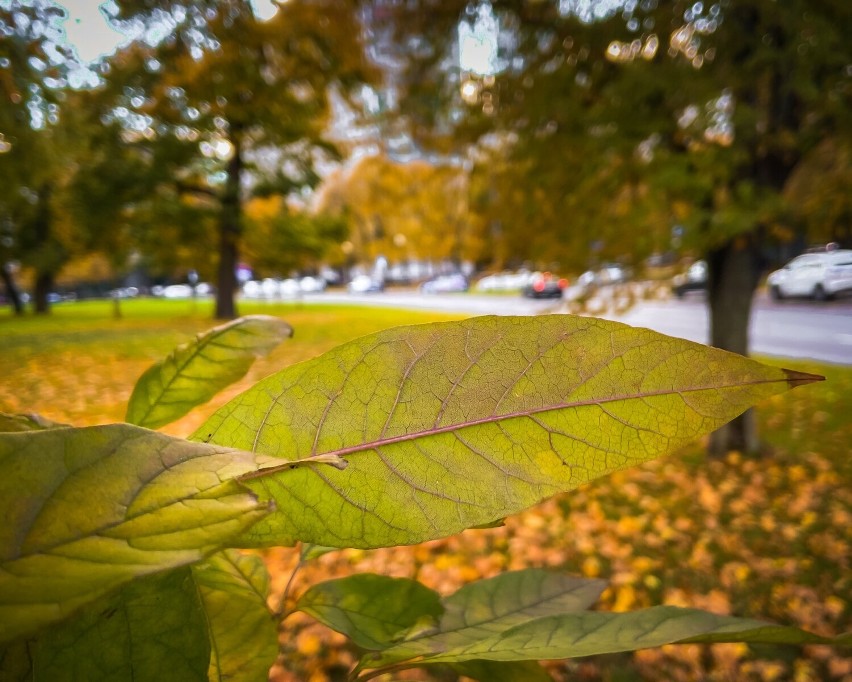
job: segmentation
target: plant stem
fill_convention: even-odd
[[[285,609],[293,583],[295,577],[298,572],[304,565],[304,560],[300,557],[299,561],[289,577],[283,593],[279,602],[276,612],[279,620],[283,620],[293,613],[293,610],[287,611],[285,613]]]

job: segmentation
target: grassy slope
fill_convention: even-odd
[[[791,361],[780,363],[797,370],[826,374],[828,381],[793,391],[759,407],[760,425],[773,456],[753,461],[732,453],[725,462],[706,462],[699,443],[679,456],[617,474],[508,520],[504,528],[467,532],[460,536],[412,548],[332,553],[301,570],[294,583],[295,594],[317,580],[364,570],[415,577],[446,592],[469,580],[524,566],[548,566],[574,573],[602,576],[612,581],[603,605],[620,611],[658,603],[689,605],[794,624],[828,635],[852,629],[852,418],[852,368]],[[120,420],[134,381],[152,361],[211,325],[209,304],[180,301],[136,301],[123,303],[124,318],[112,319],[110,304],[99,302],[58,306],[50,318],[0,319],[0,411],[35,411],[56,420],[85,425]],[[556,679],[608,680],[852,680],[852,659],[823,647],[749,649],[738,644],[712,647],[671,647],[628,656],[553,665]],[[245,380],[217,399],[216,405],[278,367],[310,357],[348,339],[396,324],[425,322],[447,316],[376,309],[289,304],[273,305],[242,306],[241,312],[281,315],[296,328],[296,336],[254,367]],[[337,666],[348,666],[353,654],[338,639],[297,614],[286,621],[281,640],[288,661],[273,672],[278,680],[328,679]],[[281,591],[298,558],[292,549],[269,552],[274,590]],[[166,429],[175,434],[188,434],[210,410],[211,404]]]

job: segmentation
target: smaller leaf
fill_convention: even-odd
[[[286,338],[292,336],[292,327],[276,317],[257,315],[243,317],[212,329],[196,337],[194,341],[179,346],[165,359],[149,368],[137,382],[127,408],[126,421],[141,426],[157,428],[180,418],[196,406],[206,402],[222,389],[243,377],[256,358],[266,354]]]
[[[572,578],[537,569],[527,569],[468,584],[443,601],[443,615],[435,608],[428,612],[421,606],[406,614],[399,604],[406,590],[424,589],[434,605],[434,593],[412,580],[398,581],[369,574],[325,582],[311,588],[296,607],[375,652],[363,657],[355,671],[373,670],[366,677],[406,668],[449,664],[459,672],[480,679],[495,679],[488,661],[512,663],[571,658],[621,652],[678,643],[744,642],[749,643],[802,644],[815,643],[849,645],[850,635],[827,638],[792,627],[778,626],[755,620],[722,616],[694,609],[661,606],[628,613],[593,612],[585,610],[595,602],[603,588],[602,581]],[[381,595],[390,600],[391,627],[381,623],[381,615],[387,607],[376,599]],[[516,679],[548,679],[544,671],[531,669],[526,676],[519,671]],[[411,624],[403,631],[404,620]]]
[[[213,555],[192,569],[205,612],[211,644],[209,679],[251,682],[266,678],[278,652],[277,624],[267,606],[268,575],[261,557],[232,550],[226,550]]]
[[[299,600],[296,608],[312,616],[329,627],[348,636],[360,647],[373,650],[384,649],[413,629],[435,628],[443,610],[438,593],[413,580],[365,573],[328,581],[312,586]]]

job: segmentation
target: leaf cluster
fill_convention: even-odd
[[[320,357],[274,374],[215,412],[188,442],[128,424],[74,428],[18,417],[3,418],[0,445],[5,530],[0,536],[1,669],[7,676],[68,674],[72,679],[161,678],[179,672],[181,679],[259,679],[275,658],[275,622],[266,605],[267,579],[259,557],[229,549],[307,543],[336,547],[382,547],[420,542],[489,523],[598,476],[669,451],[719,425],[757,400],[819,377],[769,367],[714,349],[609,322],[561,316],[537,318],[487,318],[394,329],[350,342]],[[366,574],[313,585],[296,605],[368,651],[350,677],[366,680],[389,670],[445,664],[477,679],[547,679],[533,661],[627,650],[682,641],[829,642],[797,629],[667,607],[627,614],[588,611],[605,585],[530,569],[474,583],[444,598],[415,581]],[[244,373],[254,356],[267,352],[292,330],[276,318],[248,317],[207,332],[150,369],[140,379],[128,406],[127,421],[152,427],[174,420]]]

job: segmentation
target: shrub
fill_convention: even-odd
[[[23,415],[0,416],[0,509],[5,521],[0,533],[0,678],[55,680],[264,679],[277,654],[277,616],[266,607],[267,576],[261,558],[238,550],[302,543],[306,559],[334,547],[374,548],[417,543],[484,526],[608,473],[659,457],[720,426],[762,399],[822,377],[770,367],[730,353],[612,322],[571,316],[489,317],[392,329],[365,337],[272,375],[221,407],[186,441],[150,430],[171,422],[245,374],[253,359],[292,334],[276,317],[250,316],[210,330],[147,371],[135,386],[124,423],[78,429]],[[349,679],[364,680],[406,668],[446,665],[475,680],[549,680],[536,661],[624,651],[681,642],[828,643],[832,641],[795,628],[664,605],[624,614],[590,610],[606,584],[530,568],[471,583],[444,597],[414,580],[359,574],[312,585],[297,601],[297,608],[350,638],[364,653]]]

